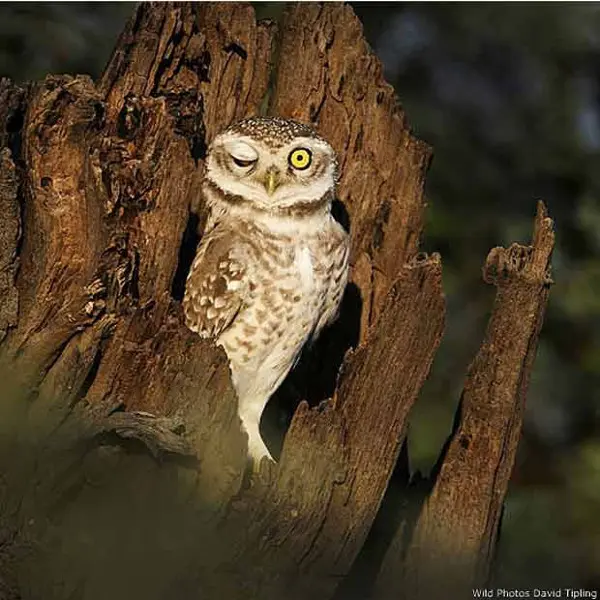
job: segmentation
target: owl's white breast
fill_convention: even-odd
[[[309,292],[314,288],[315,280],[314,266],[312,257],[309,249],[305,244],[301,244],[296,247],[295,254],[295,267],[299,275],[303,291]]]

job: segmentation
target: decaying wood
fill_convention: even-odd
[[[16,249],[20,233],[20,211],[17,196],[17,179],[15,166],[9,148],[5,148],[0,151],[0,213],[4,215],[0,232],[0,342],[4,337],[8,328],[16,325],[18,310],[18,293],[14,283],[17,267],[17,258]]]
[[[408,548],[403,548],[404,540],[399,535],[390,548],[379,577],[377,598],[427,598],[468,597],[474,587],[484,587],[492,561],[502,508],[514,462],[521,430],[526,393],[551,282],[550,259],[554,243],[553,225],[543,205],[539,203],[531,246],[514,244],[507,249],[495,247],[487,257],[483,272],[485,281],[498,287],[495,303],[482,346],[470,367],[461,400],[455,430],[440,461],[440,467],[431,492],[424,504]],[[407,555],[404,577],[399,577],[398,570],[403,552]]]
[[[0,232],[0,343],[3,339],[9,327],[13,327],[17,324],[18,306],[18,292],[15,285],[15,279],[18,266],[17,246],[20,240],[21,218],[18,197],[18,180],[15,162],[12,155],[19,153],[16,144],[23,117],[23,107],[26,90],[13,84],[3,77],[0,81],[0,213],[2,217]]]
[[[54,76],[24,89],[0,81],[0,276],[0,364],[7,391],[1,401],[0,462],[5,482],[0,526],[35,548],[14,577],[35,582],[33,596],[63,599],[84,588],[89,597],[274,599],[332,598],[366,540],[398,458],[408,414],[428,374],[443,331],[444,315],[440,257],[418,254],[424,208],[423,183],[431,151],[414,137],[351,8],[339,3],[299,3],[288,6],[277,36],[272,23],[256,23],[251,5],[232,3],[141,3],[126,27],[103,75],[97,84],[87,77]],[[347,297],[340,321],[328,335],[345,355],[333,396],[314,407],[303,401],[295,412],[278,465],[262,464],[258,477],[247,480],[246,448],[224,352],[185,329],[173,290],[182,267],[180,251],[191,209],[206,216],[199,190],[206,148],[216,133],[234,120],[263,111],[310,122],[333,143],[341,158],[340,205],[351,230],[353,307]],[[498,297],[487,336],[465,386],[461,418],[408,546],[396,540],[386,558],[377,591],[403,588],[407,598],[419,597],[421,576],[432,569],[431,547],[468,557],[468,582],[485,576],[497,533],[498,517],[514,457],[526,387],[547,292],[547,269],[552,242],[549,219],[539,213],[533,249],[494,250],[488,259],[487,278],[495,265]],[[335,377],[334,363],[311,371],[316,378]],[[405,577],[391,575],[403,566]]]

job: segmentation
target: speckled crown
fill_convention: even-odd
[[[298,137],[306,137],[318,139],[322,139],[313,128],[306,124],[297,121],[275,117],[262,117],[258,116],[245,119],[232,124],[224,133],[236,133],[242,135],[247,135],[273,146],[281,146],[289,143]]]

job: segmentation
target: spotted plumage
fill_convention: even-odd
[[[208,151],[203,192],[210,208],[210,216],[187,282],[183,305],[188,327],[203,337],[214,337],[227,353],[239,402],[239,414],[248,438],[249,453],[256,467],[263,456],[271,457],[259,433],[260,418],[267,402],[295,363],[304,345],[315,338],[336,317],[348,276],[349,236],[330,214],[337,175],[337,163],[333,149],[307,125],[277,118],[253,118],[236,123],[215,138]]]

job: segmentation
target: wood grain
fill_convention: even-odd
[[[493,558],[503,504],[515,459],[522,423],[527,389],[550,287],[550,259],[554,244],[553,224],[543,204],[539,202],[531,246],[514,244],[507,248],[494,248],[487,257],[483,272],[485,281],[497,287],[496,299],[483,342],[469,369],[462,396],[454,432],[448,442],[430,493],[423,506],[408,548],[399,537],[393,543],[383,564],[375,598],[429,598],[466,597],[474,587],[484,587]],[[405,568],[404,576],[399,576],[399,565]],[[404,551],[407,557],[406,562],[400,557]]]

